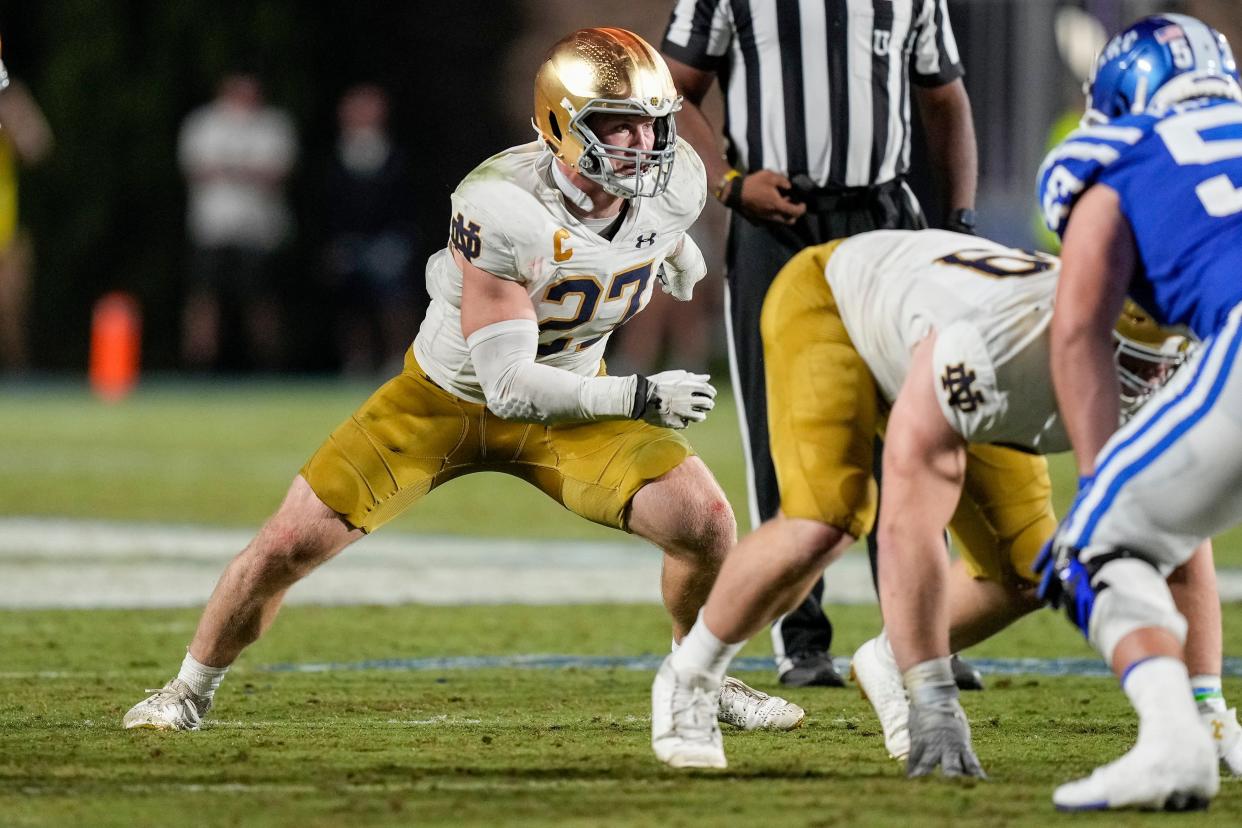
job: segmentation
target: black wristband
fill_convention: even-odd
[[[636,390],[631,412],[631,419],[641,419],[645,410],[648,399],[650,384],[647,378],[642,375],[636,375]]]
[[[745,175],[739,175],[729,180],[722,202],[728,209],[736,209],[741,206],[742,200],[742,191]]]

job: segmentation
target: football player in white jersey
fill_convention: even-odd
[[[649,44],[624,29],[584,29],[554,45],[535,80],[534,115],[538,140],[500,153],[473,170],[453,193],[448,245],[428,261],[427,275],[432,304],[401,372],[333,432],[296,477],[280,509],[224,572],[200,620],[178,676],[125,714],[124,727],[197,730],[229,665],[272,622],[288,587],[364,534],[377,529],[441,483],[475,471],[500,471],[525,479],[580,516],[642,536],[665,551],[662,588],[676,641],[689,629],[737,532],[730,505],[709,471],[677,431],[706,418],[716,394],[707,377],[676,370],[649,376],[606,376],[601,358],[609,335],[648,303],[657,282],[677,299],[688,300],[707,266],[687,231],[704,205],[706,184],[702,164],[690,146],[676,137],[673,115],[680,101],[663,60]],[[721,719],[742,728],[792,729],[804,718],[801,708],[731,680],[721,689]]]
[[[733,653],[771,618],[799,599],[816,575],[872,526],[877,496],[871,474],[871,438],[877,428],[884,429],[883,514],[880,519],[880,596],[888,631],[855,653],[856,676],[881,717],[890,754],[906,759],[909,774],[982,775],[949,666],[949,653],[979,642],[1036,607],[1034,561],[1056,524],[1044,454],[1069,449],[1058,416],[1050,380],[1048,331],[1060,262],[1050,256],[1014,250],[984,239],[939,231],[877,231],[808,249],[786,264],[770,291],[762,315],[772,443],[782,498],[781,514],[741,541],[726,563],[702,614],[678,651],[666,660],[653,685],[653,748],[664,762],[690,756],[709,766],[721,748],[718,734],[698,724],[710,720],[712,692]],[[1182,611],[1197,620],[1195,656],[1198,671],[1219,676],[1221,665],[1220,619],[1208,545],[1179,574]],[[1129,375],[1131,404],[1136,407],[1179,362],[1186,341],[1131,313],[1123,317],[1127,360],[1142,360]],[[697,686],[702,708],[692,717],[666,700]],[[944,550],[946,525],[958,539],[961,558],[950,568]]]

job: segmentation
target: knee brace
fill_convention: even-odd
[[[1131,633],[1142,628],[1155,627],[1171,632],[1181,644],[1185,642],[1188,622],[1177,610],[1165,579],[1158,569],[1142,558],[1131,555],[1104,555],[1097,565],[1094,560],[1086,565],[1091,572],[1090,587],[1095,596],[1087,627],[1087,639],[1097,648],[1107,663],[1111,664],[1114,649],[1121,640]]]

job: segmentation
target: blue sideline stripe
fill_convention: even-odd
[[[387,659],[346,662],[265,665],[259,670],[280,673],[307,673],[380,670],[395,671],[434,671],[488,669],[619,669],[654,672],[663,660],[664,655],[622,656],[587,656],[543,654],[500,656],[469,656],[403,659]],[[1092,658],[1014,658],[978,659],[970,658],[970,663],[986,675],[1016,675],[1110,677],[1112,673],[1102,661]],[[744,657],[733,660],[732,669],[739,671],[770,671],[774,669],[773,659],[766,657]],[[1242,658],[1225,658],[1224,675],[1232,677],[1242,676]],[[849,659],[837,657],[835,664],[843,676],[848,672]]]

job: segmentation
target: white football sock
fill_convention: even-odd
[[[698,619],[690,631],[685,635],[672,656],[672,664],[679,672],[698,672],[707,673],[722,681],[728,665],[745,643],[727,644],[720,640],[707,628],[701,610]]]
[[[1227,703],[1223,696],[1222,681],[1219,675],[1202,674],[1191,677],[1190,682],[1198,709],[1202,713],[1227,712]]]
[[[1138,661],[1127,669],[1122,678],[1122,686],[1140,718],[1139,741],[1142,742],[1146,734],[1153,733],[1161,740],[1199,726],[1199,715],[1191,689],[1186,665],[1178,659],[1166,656],[1157,656]]]
[[[197,695],[206,699],[211,699],[223,680],[229,668],[228,666],[217,668],[204,665],[193,658],[188,650],[177,677],[183,682]]]

